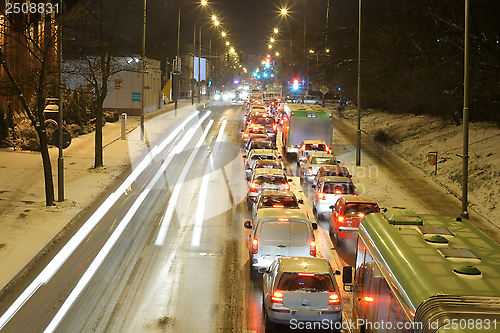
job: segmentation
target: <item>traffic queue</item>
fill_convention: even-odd
[[[341,271],[333,269],[328,261],[317,256],[315,232],[318,228],[317,219],[329,216],[339,199],[357,196],[348,169],[343,167],[331,152],[331,147],[323,140],[318,140],[313,137],[302,142],[297,152],[298,174],[300,178],[300,185],[305,186],[310,183],[314,191],[313,204],[313,216],[299,205],[305,203],[293,193],[291,186],[292,178],[288,177],[281,148],[276,145],[282,141],[276,139],[282,134],[278,129],[291,116],[286,114],[277,101],[247,100],[246,128],[241,131],[244,163],[248,183],[247,202],[253,220],[244,222],[244,227],[248,229],[248,241],[250,274],[254,277],[263,273],[263,298],[264,320],[266,329],[272,329],[277,324],[289,325],[295,320],[306,322],[319,322],[328,321],[332,327],[341,327],[343,302],[335,277]],[[355,232],[357,219],[351,215],[368,213],[365,206],[372,201],[362,200],[363,207],[356,201],[343,201],[344,210],[336,211],[330,232],[336,242],[344,237],[357,237]],[[376,203],[371,211],[378,211]],[[349,217],[340,215],[349,212]],[[343,226],[344,221],[349,225]]]

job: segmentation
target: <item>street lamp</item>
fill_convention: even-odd
[[[177,50],[175,70],[175,91],[174,95],[175,107],[175,116],[177,116],[178,98],[180,94],[179,80],[180,72],[179,64],[180,56],[180,40],[181,18],[181,10],[184,6],[188,5],[197,4],[195,3],[186,3],[188,4],[184,4],[179,7],[178,18],[177,44]],[[206,0],[202,0],[201,3],[202,6],[206,6],[209,2]]]

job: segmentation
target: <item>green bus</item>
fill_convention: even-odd
[[[398,207],[384,209],[379,213],[373,213],[364,217],[359,228],[353,289],[353,325],[355,332],[419,333],[436,332],[440,333],[475,332],[500,332],[500,246],[466,219],[446,216],[416,214],[411,210]]]
[[[332,114],[322,107],[314,105],[294,104],[286,103],[283,108],[285,115],[282,128],[282,142],[285,153],[297,153],[299,145],[305,140],[324,140],[329,147],[332,147],[333,135],[333,123]]]

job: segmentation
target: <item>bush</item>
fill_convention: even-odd
[[[15,141],[15,145],[20,148],[27,150],[40,151],[40,144],[37,132],[29,120],[23,120],[15,126],[15,135],[17,139]]]

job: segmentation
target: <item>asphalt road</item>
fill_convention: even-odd
[[[247,232],[242,223],[251,218],[245,200],[247,187],[240,148],[240,131],[244,118],[244,105],[213,103],[174,133],[173,139],[160,150],[150,149],[157,155],[125,190],[112,189],[108,195],[117,197],[116,201],[53,274],[44,275],[57,257],[56,253],[85,227],[84,223],[98,208],[88,211],[60,243],[18,284],[20,288],[2,300],[1,313],[17,308],[0,332],[264,332],[262,318],[262,280],[250,277],[247,244]],[[437,211],[443,205],[452,207],[446,194],[429,192],[418,175],[414,175],[402,162],[376,145],[364,142],[366,151],[382,170],[394,174],[393,182],[409,191],[415,191],[424,204]],[[353,249],[334,249],[328,235],[328,220],[321,220],[315,233],[319,255],[327,258],[335,269],[342,270],[342,266],[353,261]],[[354,149],[354,132],[337,119],[334,124],[339,140],[335,153],[351,153]],[[294,159],[287,159],[288,173],[294,178],[292,188],[300,198],[310,199],[312,193],[308,184],[300,186]],[[351,318],[350,293],[344,293],[344,320]],[[178,124],[169,124],[164,137],[174,131]],[[188,143],[185,139],[197,124],[198,128]],[[11,306],[18,298],[26,301],[21,306]],[[312,212],[311,200],[306,200],[304,208]],[[23,298],[23,288],[28,288],[30,296]],[[174,156],[177,147],[184,148]]]

